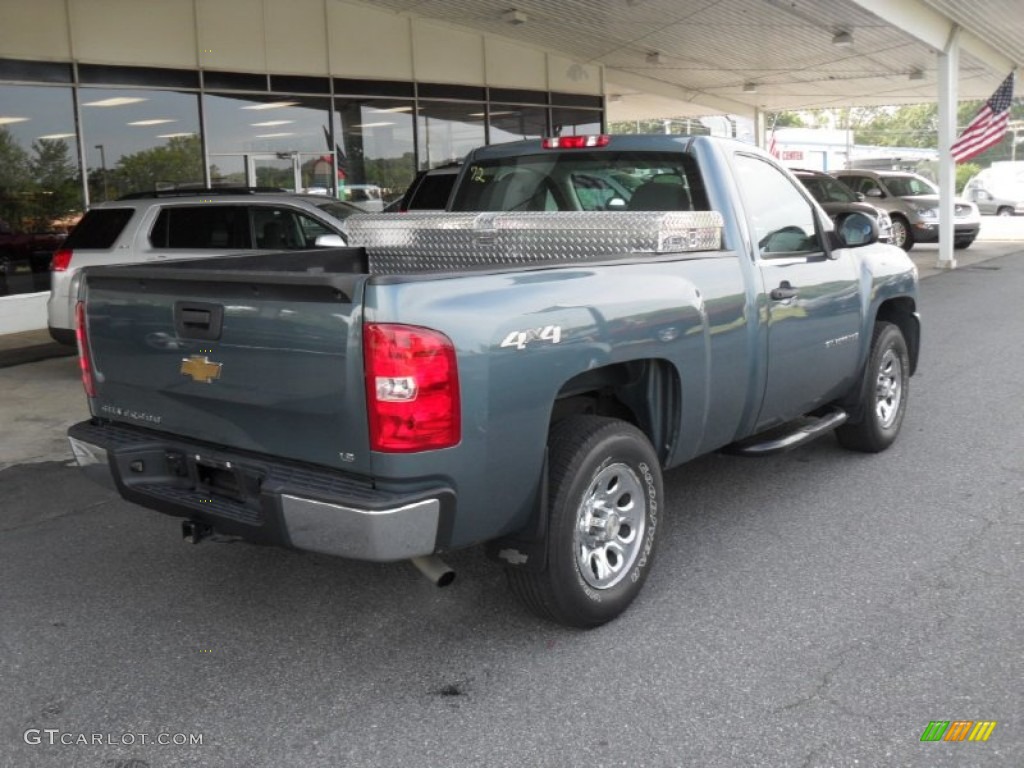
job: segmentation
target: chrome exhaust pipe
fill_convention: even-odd
[[[429,580],[438,587],[445,587],[451,584],[455,578],[455,572],[448,565],[435,555],[419,557],[411,558],[410,562]]]

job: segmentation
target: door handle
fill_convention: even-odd
[[[770,299],[778,301],[791,299],[798,296],[799,290],[792,287],[788,281],[783,281],[778,288],[773,289],[770,293]]]
[[[179,338],[185,338],[203,340],[220,340],[224,313],[224,306],[215,304],[196,302],[177,301],[174,306],[174,319],[175,329]]]

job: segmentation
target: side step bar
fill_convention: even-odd
[[[723,450],[727,453],[750,457],[762,457],[790,450],[805,444],[835,429],[847,421],[849,416],[844,410],[834,408],[819,416],[807,417],[795,422],[733,444]]]

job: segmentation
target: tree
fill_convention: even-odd
[[[0,127],[0,218],[16,229],[23,228],[22,222],[30,215],[30,194],[32,187],[32,181],[29,155],[16,141],[8,129]]]
[[[55,221],[64,219],[74,212],[81,209],[81,198],[77,167],[71,158],[69,144],[63,139],[53,140],[39,139],[32,144],[35,156],[30,163],[34,183],[38,189],[38,193],[35,197],[33,215],[37,220],[35,229],[49,229]]]
[[[111,176],[111,186],[117,188],[120,194],[153,190],[169,185],[202,183],[204,178],[203,171],[203,160],[200,140],[197,135],[169,138],[165,145],[122,156]]]

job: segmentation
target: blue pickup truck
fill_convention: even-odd
[[[661,473],[704,453],[725,449],[754,457],[788,449],[830,432],[853,451],[879,452],[893,444],[903,420],[920,345],[916,269],[901,249],[878,242],[875,220],[856,212],[834,224],[790,174],[757,148],[726,139],[670,136],[573,136],[481,148],[465,158],[447,212],[353,216],[348,248],[89,269],[77,309],[80,362],[92,418],[69,429],[73,451],[84,470],[139,505],[182,518],[185,537],[195,542],[212,533],[364,560],[411,560],[440,582],[451,578],[438,555],[481,543],[507,571],[511,588],[538,615],[572,626],[595,626],[617,617],[636,597],[648,574],[667,509]]]

